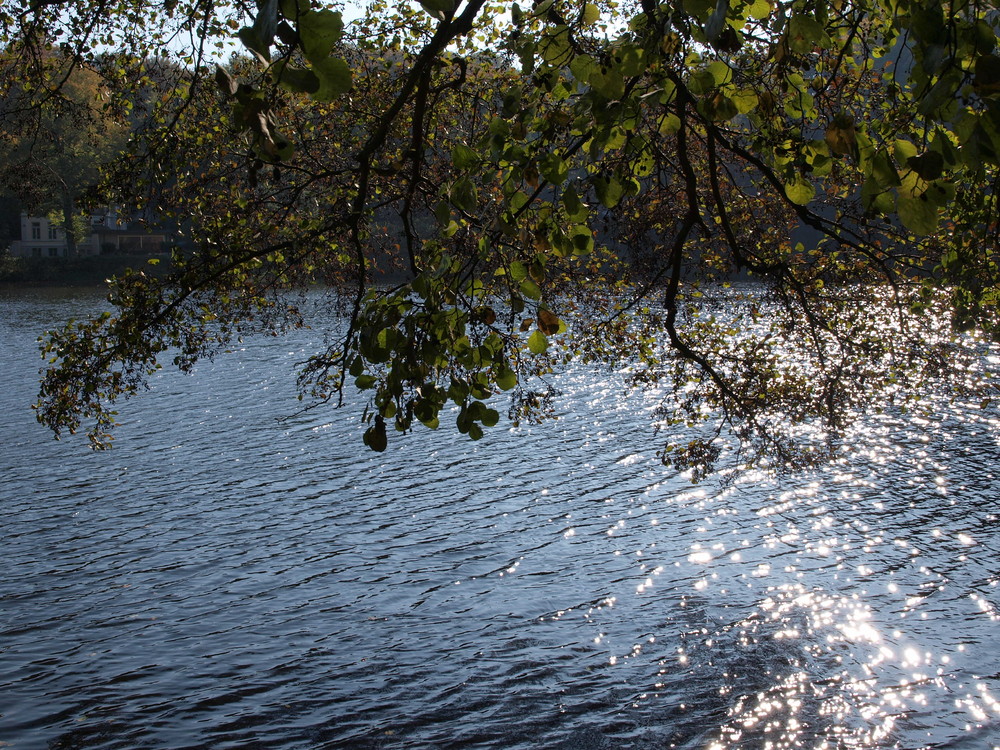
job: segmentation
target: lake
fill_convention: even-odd
[[[32,417],[39,365],[36,338],[45,327],[101,308],[93,291],[0,290],[0,406],[7,416],[1,427],[0,543],[5,563],[0,584],[0,748],[520,748],[877,749],[1000,748],[1000,454],[997,410],[940,398],[930,417],[887,415],[867,419],[834,465],[781,477],[746,474],[729,483],[717,475],[696,486],[657,461],[650,396],[625,393],[617,374],[572,367],[556,377],[558,419],[538,426],[497,425],[477,444],[445,428],[392,438],[385,454],[373,454],[361,445],[360,408],[300,410],[294,388],[295,365],[319,347],[323,332],[303,329],[283,338],[256,338],[186,376],[168,369],[153,378],[151,391],[122,405],[113,451],[90,453],[82,436],[56,442]]]

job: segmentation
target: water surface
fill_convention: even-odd
[[[869,419],[836,465],[779,479],[750,474],[729,485],[714,476],[697,488],[656,461],[649,397],[626,397],[615,374],[576,369],[558,376],[560,419],[535,428],[498,426],[477,444],[444,429],[395,439],[381,456],[361,447],[358,409],[297,411],[293,368],[322,341],[317,330],[253,342],[185,376],[168,370],[154,378],[151,392],[124,404],[114,451],[91,454],[82,438],[55,442],[32,420],[38,366],[35,338],[45,326],[98,308],[101,300],[90,292],[0,292],[2,442],[0,540],[6,563],[0,585],[0,748],[713,748],[992,748],[1000,746],[1000,491],[996,412],[941,397],[930,419],[895,415]]]

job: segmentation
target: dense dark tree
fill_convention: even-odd
[[[65,233],[69,253],[75,256],[80,235],[78,204],[80,198],[99,184],[102,167],[120,154],[125,138],[124,124],[108,105],[108,95],[101,77],[91,68],[61,57],[58,53],[49,52],[42,63],[58,84],[57,90],[41,93],[27,80],[18,77],[14,60],[8,55],[0,62],[0,66],[8,80],[3,101],[0,105],[0,190],[19,201],[25,209],[35,214],[55,213]]]

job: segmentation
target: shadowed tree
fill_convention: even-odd
[[[126,133],[121,121],[109,108],[109,98],[102,79],[93,69],[70,61],[51,51],[45,57],[44,66],[50,79],[58,82],[57,88],[41,94],[30,81],[17,77],[13,58],[8,55],[0,64],[12,83],[0,107],[0,187],[33,213],[55,212],[64,231],[69,255],[76,255],[80,229],[77,218],[78,202],[83,194],[97,186],[101,179],[101,169],[122,152]]]

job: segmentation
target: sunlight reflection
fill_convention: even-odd
[[[889,740],[900,718],[929,703],[926,686],[944,687],[942,666],[932,676],[936,659],[943,666],[950,661],[946,655],[939,657],[904,641],[904,633],[894,629],[890,643],[876,625],[870,607],[856,597],[838,596],[819,590],[808,590],[796,583],[770,587],[768,596],[757,604],[764,618],[748,617],[739,624],[741,645],[774,654],[774,668],[765,672],[766,684],[754,694],[734,695],[728,719],[710,748],[732,750],[743,747],[796,748],[812,737],[811,747],[880,748]],[[1000,714],[1000,705],[982,682],[975,693],[956,700],[978,724]],[[866,657],[854,648],[844,653],[845,644],[876,646]]]

